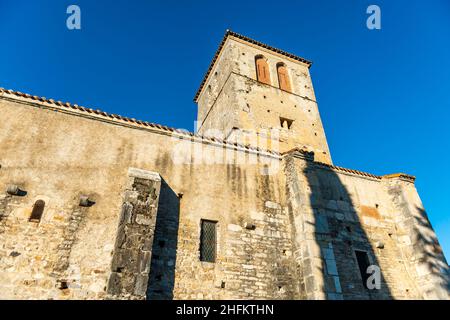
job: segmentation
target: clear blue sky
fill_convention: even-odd
[[[102,0],[42,1],[0,0],[0,86],[82,105],[192,131],[197,109],[192,98],[226,29],[230,29],[314,61],[311,73],[334,164],[378,174],[404,172],[418,176],[416,185],[448,258],[450,258],[450,214],[449,210],[450,152],[450,2],[446,0],[420,1],[262,1],[144,1]],[[382,30],[372,32],[366,28],[366,7],[371,4],[380,5],[382,13]],[[66,27],[66,7],[71,4],[79,4],[82,14],[82,30],[70,32]]]

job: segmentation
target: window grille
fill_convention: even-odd
[[[216,226],[217,222],[202,220],[201,223],[200,247],[200,260],[207,262],[215,262],[216,258]]]

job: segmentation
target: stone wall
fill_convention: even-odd
[[[440,245],[431,225],[412,181],[407,177],[403,175],[397,175],[390,178],[386,181],[387,190],[397,214],[394,218],[395,220],[397,232],[397,244],[399,248],[399,252],[404,262],[405,271],[413,277],[413,282],[418,292],[426,299],[448,299],[450,290],[450,270]]]
[[[158,174],[142,170],[131,168],[129,172],[130,179],[128,188],[124,191],[124,196],[111,267],[111,272],[108,284],[107,291],[111,298],[130,299],[145,299],[149,280],[150,266],[157,216],[161,179]]]
[[[156,299],[366,299],[445,297],[447,280],[439,275],[449,271],[433,230],[426,222],[423,208],[411,181],[404,185],[393,178],[372,176],[315,162],[312,154],[300,150],[280,155],[213,141],[186,134],[179,134],[161,127],[152,127],[75,108],[67,108],[2,92],[0,103],[3,118],[0,133],[0,299],[105,299],[109,298]],[[201,262],[199,256],[201,219],[217,221],[217,258],[215,263]],[[380,266],[382,273],[382,290],[369,291],[363,287],[354,250],[366,251],[371,263]],[[28,221],[34,204],[39,199],[46,203],[40,223]],[[6,192],[9,185],[18,185],[23,192],[15,196]],[[152,176],[134,174],[131,168],[155,172]],[[89,206],[79,205],[86,197],[94,202]]]
[[[295,255],[300,272],[303,276],[302,283],[307,298],[314,299],[322,298],[333,299],[419,299],[432,297],[447,298],[443,283],[448,285],[448,280],[444,279],[446,262],[443,255],[435,255],[428,261],[436,267],[427,270],[427,280],[421,283],[416,279],[421,275],[413,267],[419,268],[418,262],[414,261],[412,266],[403,244],[405,231],[398,222],[402,214],[395,201],[391,201],[392,190],[385,187],[390,178],[362,176],[340,170],[336,170],[313,161],[310,154],[297,152],[285,157],[285,171],[287,180],[288,204],[292,211],[293,220],[292,224],[295,229],[294,239]],[[378,266],[381,270],[381,288],[377,290],[369,290],[364,287],[354,250],[367,252],[370,264]],[[424,256],[424,250],[416,247],[415,256]],[[426,231],[435,238],[434,232],[429,226]],[[413,206],[414,201],[410,199],[403,202]],[[423,293],[424,287],[430,290],[429,296]],[[441,249],[436,239],[433,245]],[[436,277],[435,282],[430,281],[430,277]],[[414,235],[410,229],[407,235]]]
[[[145,128],[138,125],[133,127],[122,121],[106,121],[104,117],[78,111],[68,111],[43,103],[32,103],[25,99],[12,99],[8,95],[8,99],[0,99],[0,106],[5,122],[0,129],[0,171],[1,209],[0,258],[2,291],[1,298],[87,299],[122,298],[107,290],[113,259],[119,250],[116,243],[125,190],[130,190],[129,168],[137,168],[158,173],[163,178],[153,244],[147,296],[151,298],[214,298],[248,294],[243,288],[233,289],[231,273],[227,275],[227,263],[237,266],[243,258],[229,254],[225,257],[228,247],[241,234],[229,230],[229,225],[242,226],[242,222],[250,218],[251,213],[259,215],[255,231],[243,229],[241,233],[248,233],[248,245],[268,234],[267,244],[288,246],[287,231],[290,226],[282,226],[284,209],[278,218],[265,207],[266,200],[282,206],[284,194],[276,169],[280,160],[277,156],[249,150],[240,150],[237,146],[218,144],[199,140],[187,135],[183,138],[171,136],[166,130]],[[218,220],[218,261],[214,264],[199,262],[200,219]],[[37,224],[28,221],[32,206],[36,199],[45,199],[46,205],[41,222]],[[280,274],[259,290],[259,296],[272,296],[271,288],[287,282]],[[9,184],[16,184],[28,193],[24,197],[7,196],[6,189]],[[259,262],[265,260],[268,265],[273,256],[280,255],[280,263],[285,264],[286,257],[281,250],[265,258],[261,256],[255,258],[255,270],[261,267]],[[89,207],[79,207],[81,195],[88,195],[95,203]],[[210,161],[213,154],[225,156],[226,163]],[[175,156],[180,151],[187,154],[188,162],[183,162]],[[283,232],[272,234],[275,222]],[[55,268],[65,269],[61,276],[53,272]],[[260,247],[254,254],[263,255],[264,248]],[[268,275],[274,267],[261,273]],[[270,177],[261,174],[271,171]],[[199,147],[203,152],[195,152]]]

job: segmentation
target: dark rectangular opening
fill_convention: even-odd
[[[364,286],[367,290],[367,280],[369,276],[368,272],[367,274],[367,269],[370,265],[369,257],[368,256],[367,252],[363,251],[355,250],[355,254],[357,259],[358,265],[363,283]]]
[[[280,118],[280,126],[285,129],[291,129],[292,123],[293,125],[293,120],[281,117]]]
[[[43,214],[45,203],[43,200],[37,200],[34,204],[29,220],[31,222],[35,222],[39,223]]]
[[[206,262],[215,262],[216,258],[216,226],[217,222],[205,220],[201,220],[201,224],[200,247],[200,260]]]

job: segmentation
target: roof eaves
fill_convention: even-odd
[[[36,96],[21,92],[2,88],[0,86],[0,97],[4,97],[4,93],[31,100],[34,102],[42,104],[49,104],[56,108],[77,110],[87,114],[99,116],[120,123],[127,122],[133,125],[151,128],[166,132],[176,133],[181,136],[188,137],[194,139],[198,139],[204,142],[214,143],[229,147],[241,149],[245,151],[250,151],[261,154],[267,154],[272,156],[279,157],[280,153],[275,151],[231,142],[224,139],[219,139],[197,134],[184,130],[149,122],[121,116],[116,114],[111,114],[98,109],[95,110],[67,102],[57,101],[53,99],[48,99],[45,97]]]

